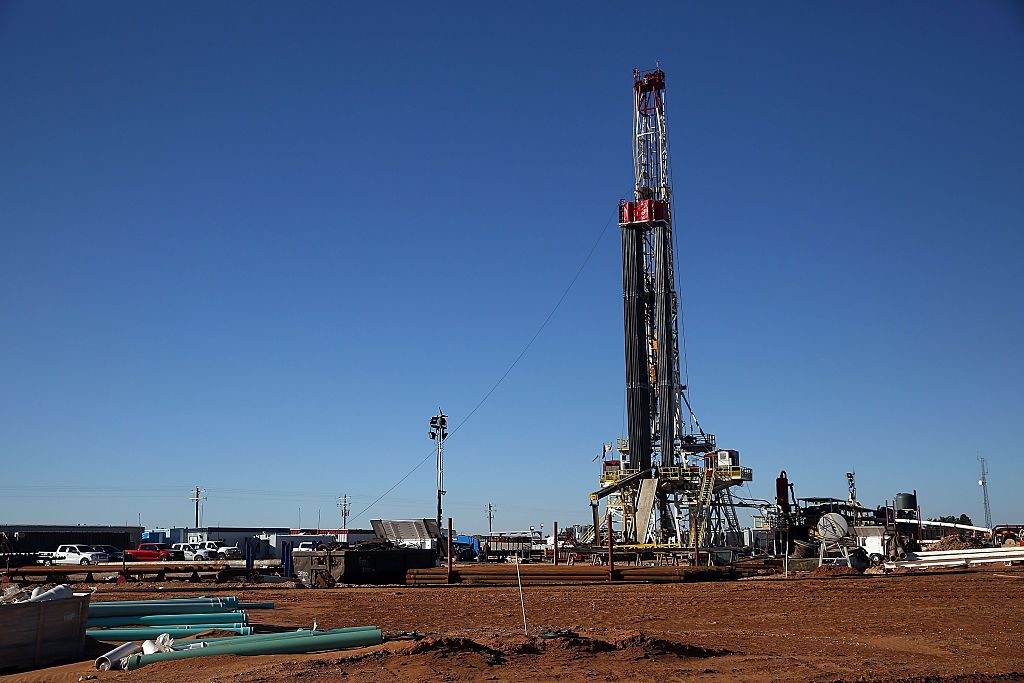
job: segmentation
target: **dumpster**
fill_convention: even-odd
[[[295,576],[307,586],[328,587],[338,583],[371,584],[404,583],[407,569],[436,567],[437,551],[421,549],[395,548],[376,550],[359,550],[345,549],[313,551],[309,550],[293,551],[292,558]]]
[[[0,604],[0,671],[37,668],[68,661],[79,661],[84,658],[86,620],[88,616],[89,593],[63,599],[5,604]]]

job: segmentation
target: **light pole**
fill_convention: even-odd
[[[985,520],[985,526],[991,530],[992,526],[992,520],[987,478],[988,476],[987,460],[979,454],[977,457],[980,465],[981,477],[978,482],[980,487],[982,488]]]
[[[436,441],[437,451],[436,465],[437,471],[437,520],[438,528],[441,528],[442,520],[442,496],[447,492],[444,490],[443,471],[443,444],[448,435],[447,426],[447,417],[439,407],[438,414],[430,418],[430,425],[428,433],[430,439]]]

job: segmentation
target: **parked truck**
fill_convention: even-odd
[[[221,560],[244,559],[244,555],[241,549],[235,546],[228,546],[222,541],[205,541],[193,544],[195,560]]]
[[[132,561],[152,562],[157,561],[163,562],[168,561],[185,561],[185,555],[182,551],[172,548],[169,544],[161,543],[142,543],[135,549],[128,549],[124,551],[125,560]]]
[[[107,553],[99,551],[91,545],[77,544],[75,545],[60,545],[55,552],[42,552],[38,553],[39,560],[46,565],[88,565],[106,563],[109,559]]]

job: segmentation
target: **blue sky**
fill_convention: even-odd
[[[621,2],[519,6],[316,3],[110,3],[6,2],[0,7],[0,519],[7,522],[190,522],[189,486],[208,488],[207,523],[283,525],[337,522],[335,497],[348,493],[359,513],[431,452],[425,423],[440,404],[457,424],[471,411],[534,334],[630,187],[631,68],[661,62],[667,75],[691,394],[702,423],[756,471],[747,495],[767,497],[779,470],[787,469],[800,495],[845,495],[844,472],[856,467],[862,500],[871,504],[916,487],[926,514],[982,514],[975,452],[989,457],[995,520],[1021,522],[1022,309],[1024,238],[1024,10],[1015,2],[665,3],[645,21]],[[558,312],[506,380],[448,443],[446,509],[464,531],[484,529],[489,501],[499,528],[585,521],[596,474],[593,454],[623,431],[623,373],[618,228],[611,224]],[[375,517],[433,516],[434,474],[429,460],[353,525]]]

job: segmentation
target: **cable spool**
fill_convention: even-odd
[[[848,535],[849,531],[849,525],[846,519],[840,513],[825,513],[819,520],[817,526],[818,533],[823,540],[829,542],[837,542]]]

